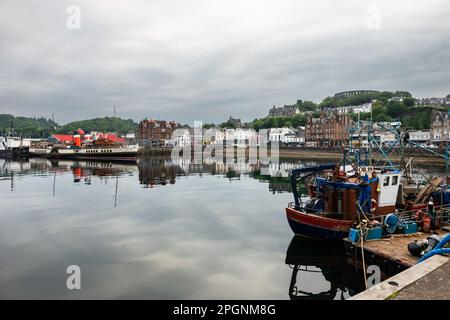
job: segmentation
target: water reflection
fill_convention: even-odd
[[[312,164],[301,160],[283,162],[270,168],[249,163],[217,164],[210,163],[196,164],[185,160],[177,162],[162,158],[141,159],[137,164],[82,161],[50,161],[46,159],[31,159],[21,162],[0,159],[0,262],[0,298],[107,298],[240,299],[335,298],[348,297],[360,289],[352,281],[359,283],[360,277],[343,268],[341,254],[319,244],[292,241],[286,256],[286,246],[293,237],[286,220],[284,208],[292,198],[287,175],[289,168]],[[78,264],[85,275],[82,292],[69,292],[65,286],[67,265]],[[264,170],[272,171],[273,178],[264,174]],[[305,266],[309,269],[318,272],[305,272]]]
[[[343,245],[339,243],[320,242],[299,236],[294,236],[291,241],[287,250],[285,262],[292,268],[292,274],[289,289],[289,297],[293,300],[343,300],[348,298],[363,290],[363,275],[347,264]],[[317,287],[311,284],[311,274],[320,277],[324,280],[329,283],[328,288],[317,291]]]

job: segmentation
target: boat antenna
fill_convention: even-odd
[[[368,149],[368,166],[371,166],[372,164],[372,128],[373,124],[372,119],[372,113],[371,111],[371,116],[367,127],[368,133],[367,131]]]

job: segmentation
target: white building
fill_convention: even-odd
[[[253,129],[245,129],[240,128],[236,129],[210,129],[209,134],[205,134],[204,139],[207,143],[211,143],[224,145],[227,144],[231,144],[235,146],[242,146],[257,145],[259,140],[258,137],[258,133]]]
[[[165,146],[173,147],[177,146],[182,147],[189,146],[191,143],[191,136],[189,130],[185,129],[183,130],[177,130],[174,134],[170,140],[165,140]]]
[[[409,140],[418,143],[425,143],[430,141],[431,135],[429,130],[420,130],[418,131],[410,131],[409,134]]]
[[[269,131],[269,141],[272,142],[283,142],[285,135],[292,133],[294,133],[292,129],[288,128],[271,128]]]
[[[269,132],[269,141],[272,142],[277,142],[287,144],[293,144],[291,143],[301,144],[305,142],[304,135],[299,135],[299,131],[291,128],[272,128]]]
[[[367,103],[356,106],[348,106],[338,107],[337,110],[338,114],[347,114],[351,112],[356,113],[354,114],[363,113],[368,113],[372,111],[372,103],[370,102],[371,103]]]

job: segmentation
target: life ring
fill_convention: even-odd
[[[372,199],[371,202],[371,211],[372,213],[376,211],[377,207],[377,201],[374,199]]]

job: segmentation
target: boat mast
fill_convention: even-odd
[[[372,111],[371,109],[370,118],[367,128],[368,128],[367,136],[368,138],[368,145],[369,143],[368,150],[368,166],[371,166],[372,164],[372,136],[373,116]]]

